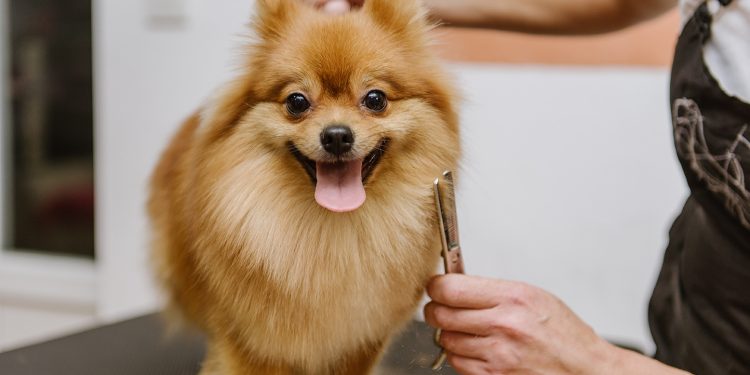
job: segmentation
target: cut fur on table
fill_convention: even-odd
[[[392,336],[410,319],[440,256],[431,183],[445,168],[455,170],[459,153],[458,127],[453,90],[429,48],[428,32],[431,27],[418,0],[369,0],[363,7],[344,15],[330,16],[294,0],[258,0],[255,27],[257,40],[248,47],[242,73],[182,126],[165,151],[153,175],[149,211],[154,230],[153,249],[158,278],[171,299],[171,307],[208,334],[209,346],[202,374],[369,374]]]

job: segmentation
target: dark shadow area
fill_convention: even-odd
[[[199,335],[179,335],[167,337],[161,315],[154,314],[115,324],[106,326],[52,341],[0,354],[0,374],[11,375],[193,375],[198,373],[205,350],[204,339]],[[455,374],[448,366],[441,371],[432,371],[429,367],[437,352],[437,348],[432,344],[432,330],[422,322],[413,322],[392,345],[376,374],[386,375]]]
[[[92,15],[91,0],[8,0],[10,63],[9,71],[2,74],[10,74],[9,96],[11,153],[8,154],[10,171],[6,177],[12,179],[6,201],[8,207],[10,243],[5,244],[11,248],[94,257],[94,196]]]

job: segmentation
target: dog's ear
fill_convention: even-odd
[[[286,27],[296,15],[299,7],[298,0],[256,0],[256,16],[254,24],[256,30],[259,36],[266,40],[280,37],[283,33]]]
[[[397,34],[425,33],[430,27],[429,22],[427,20],[427,13],[423,5],[421,0],[365,0],[363,10],[374,20],[383,27],[388,30]]]

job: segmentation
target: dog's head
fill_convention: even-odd
[[[280,163],[284,175],[295,176],[292,183],[305,184],[314,190],[315,201],[331,211],[342,212],[355,210],[364,203],[366,192],[379,184],[392,185],[419,176],[425,185],[444,168],[453,167],[458,153],[456,117],[452,105],[452,92],[429,49],[428,32],[431,27],[418,0],[367,0],[363,7],[342,15],[328,15],[294,0],[258,0],[255,27],[258,40],[251,48],[245,76],[222,95],[204,117],[209,123],[213,137],[243,137],[276,159],[290,162]]]

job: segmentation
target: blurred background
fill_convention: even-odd
[[[202,1],[198,0],[0,0],[0,266],[0,352],[97,325],[155,311],[161,304],[148,270],[148,224],[144,210],[148,177],[159,154],[178,125],[209,96],[213,89],[234,76],[253,6],[253,0]],[[495,32],[437,29],[437,46],[463,95],[462,116],[464,151],[458,196],[461,232],[468,273],[521,280],[546,288],[562,298],[603,336],[651,350],[646,319],[646,307],[666,242],[666,231],[687,193],[672,147],[668,99],[668,67],[679,24],[676,14],[672,13],[637,28],[609,35],[582,38],[538,37]]]

